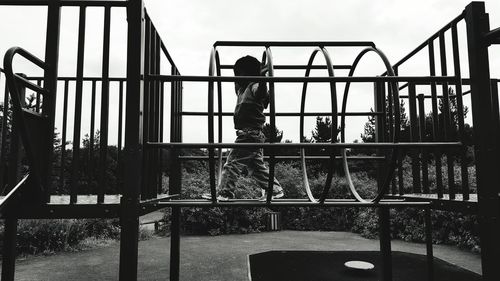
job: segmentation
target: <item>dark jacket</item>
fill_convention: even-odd
[[[253,82],[251,82],[244,88],[239,88],[237,91],[237,101],[234,113],[234,121],[235,129],[253,128],[254,129],[262,129],[265,122],[265,116],[263,112],[269,103],[269,94],[266,85]]]

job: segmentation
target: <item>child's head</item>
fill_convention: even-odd
[[[254,57],[248,55],[243,57],[242,57],[235,62],[234,67],[234,72],[235,76],[260,76],[260,72],[261,68],[260,61]],[[236,84],[236,88],[241,87],[245,87],[250,83],[247,81],[236,81],[235,84]]]
[[[260,61],[254,57],[247,55],[237,60],[234,66],[234,72],[236,76],[259,76],[260,74]]]

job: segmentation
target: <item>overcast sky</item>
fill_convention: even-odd
[[[408,1],[384,0],[370,1],[352,0],[348,1],[306,0],[266,0],[241,1],[227,0],[195,0],[183,1],[161,0],[145,0],[146,8],[182,74],[187,75],[206,75],[208,71],[209,54],[213,43],[218,40],[357,41],[373,41],[387,56],[393,64],[460,13],[470,1],[456,0],[430,0]],[[43,58],[44,51],[46,9],[38,7],[10,7],[0,6],[0,53],[4,53],[9,46],[20,45]],[[62,13],[61,56],[59,69],[60,75],[76,75],[77,34],[78,12],[76,8],[65,8]],[[87,25],[85,63],[85,74],[96,76],[101,74],[102,24],[103,10],[90,7],[87,12]],[[126,30],[124,9],[116,8],[112,12],[111,76],[121,76],[125,75]],[[277,85],[276,90],[276,111],[299,112],[301,86]],[[184,111],[207,111],[206,83],[184,83],[185,96]],[[364,84],[353,87],[350,97],[348,111],[369,111],[373,104],[372,86]],[[305,64],[314,48],[285,49],[275,48],[273,52],[275,64]],[[307,110],[327,111],[331,110],[327,85],[315,85],[310,87],[308,94]],[[206,142],[206,118],[186,118],[184,124],[184,142]],[[222,63],[232,63],[239,57],[250,54],[261,57],[263,48],[220,48]],[[356,75],[380,75],[384,70],[383,65],[376,56],[370,55],[362,62]],[[279,118],[276,125],[285,132],[283,138],[298,141],[298,118]],[[335,64],[350,64],[361,48],[342,49],[328,49]],[[366,117],[348,119],[348,141],[359,139]],[[486,1],[486,11],[490,13],[491,28],[500,27],[500,0]],[[422,56],[421,61],[417,59],[404,75],[428,75],[426,56]],[[223,111],[232,111],[235,100],[233,86],[227,84],[224,89]],[[491,48],[492,76],[500,77],[499,64],[500,48]],[[224,118],[224,142],[233,142],[232,118]],[[116,122],[117,97],[111,97],[111,123]],[[314,124],[314,118],[308,118],[305,131],[309,136]],[[83,134],[89,130],[89,114],[84,113]],[[304,76],[302,72],[276,72],[281,76]],[[83,106],[89,104],[88,84]],[[326,76],[322,71],[313,72],[313,76]],[[317,57],[317,63],[324,63],[323,58]],[[336,75],[343,76],[348,73],[340,71]],[[61,99],[58,99],[58,109],[61,110]],[[343,92],[343,85],[339,85],[339,93]],[[110,134],[117,126],[110,126]],[[112,85],[112,91],[116,91],[117,85]],[[70,106],[75,101],[70,98]]]

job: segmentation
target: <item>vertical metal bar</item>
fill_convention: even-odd
[[[275,100],[275,96],[274,83],[270,81],[269,86],[269,102],[270,124],[270,129],[271,133],[269,142],[272,143],[276,142],[276,137],[275,133],[276,129],[276,123]],[[270,202],[271,200],[274,187],[275,167],[275,160],[274,149],[269,149],[269,156],[268,160],[269,166],[269,177],[267,191],[266,202]],[[270,47],[266,47],[266,53],[268,66],[270,66],[269,72],[269,76],[273,76],[273,60],[271,51]],[[330,163],[333,165],[334,156],[331,156]],[[332,123],[335,123],[335,121],[332,116]],[[335,142],[332,135],[332,142]],[[331,180],[327,178],[327,183]],[[326,194],[322,197],[325,198]],[[334,112],[332,108],[332,113]],[[336,107],[335,110],[336,113]],[[332,175],[332,173],[329,174]]]
[[[118,174],[118,178],[119,190],[122,191],[123,187],[123,181],[124,177],[123,172],[122,146],[123,123],[123,81],[119,81],[119,94],[118,117],[118,135],[117,146],[118,150],[117,152]]]
[[[465,143],[464,116],[463,93],[461,76],[459,47],[458,42],[457,26],[455,23],[452,27],[452,43],[454,63],[454,75],[456,79],[455,85],[456,93],[456,99],[457,115],[456,117],[458,122],[459,136],[461,142]],[[464,145],[464,147],[460,149],[461,177],[461,186],[462,190],[463,200],[469,200],[468,168],[466,160],[467,146]]]
[[[405,194],[404,187],[403,165],[403,162],[405,158],[405,153],[403,150],[399,150],[398,155],[397,162],[398,170],[397,174],[398,178],[398,191],[401,196]]]
[[[40,99],[41,101],[40,97],[41,97],[40,93],[36,92],[35,108],[36,112],[40,112]],[[40,86],[41,86],[41,79],[37,79],[37,85]]]
[[[121,228],[120,237],[120,261],[119,278],[121,281],[126,280],[137,280],[137,274],[138,255],[139,209],[139,195],[141,183],[142,159],[142,116],[142,108],[143,90],[141,77],[143,77],[144,23],[144,8],[142,0],[134,0],[128,2],[127,9],[127,17],[128,23],[127,36],[127,72],[126,95],[126,122],[124,158],[124,182],[123,193],[120,204],[121,208],[120,224]]]
[[[92,82],[91,110],[90,115],[91,113],[90,124],[89,146],[88,157],[89,161],[88,166],[89,169],[88,174],[89,178],[89,182],[93,182],[94,172],[93,166],[94,160],[94,145],[95,139],[94,141],[95,121],[95,110],[96,88],[96,82],[94,79]]]
[[[208,85],[208,143],[214,143],[214,82],[209,82]],[[215,152],[213,148],[208,148],[209,164],[209,183],[211,194],[212,201],[215,203],[217,200],[216,190],[215,169]],[[214,67],[215,61],[213,61],[215,54],[212,53],[210,64],[210,68]],[[208,69],[210,73],[213,69]],[[214,52],[215,50],[211,51]]]
[[[438,141],[441,139],[439,135],[440,129],[439,122],[438,103],[437,94],[436,83],[432,82],[431,85],[431,100],[432,104],[433,138],[434,141]],[[433,151],[435,159],[436,179],[436,189],[438,198],[442,198],[443,196],[441,161],[441,155],[440,150],[436,149]],[[430,76],[436,76],[435,71],[435,66],[434,47],[432,39],[428,44],[429,56],[429,62]]]
[[[79,20],[78,45],[77,58],[76,83],[75,98],[74,130],[73,135],[73,148],[72,166],[70,190],[70,203],[73,204],[77,202],[77,195],[80,170],[79,166],[80,162],[80,153],[81,131],[81,119],[83,88],[83,80],[84,58],[85,35],[86,15],[86,6],[80,7]]]
[[[14,281],[15,277],[15,268],[16,252],[17,238],[16,240],[17,232],[17,224],[18,220],[14,215],[9,212],[4,221],[4,235],[3,239],[2,260],[2,266],[1,281]]]
[[[171,235],[170,264],[170,277],[169,275],[171,281],[178,281],[180,274],[180,215],[181,211],[179,207],[172,207]]]
[[[159,141],[163,143],[164,125],[164,82],[161,81],[159,85],[160,85],[160,111],[159,130]],[[162,192],[163,176],[163,150],[159,150],[159,163],[160,167],[159,180],[159,188],[157,192],[160,193]]]
[[[451,137],[455,130],[452,124],[450,116],[450,101],[449,94],[448,83],[443,83],[442,86],[443,97],[442,101],[443,127],[443,137],[445,141],[450,141]],[[448,180],[448,190],[450,199],[455,199],[456,189],[455,191],[454,172],[454,163],[453,156],[450,150],[448,148],[446,151],[447,164]],[[442,31],[439,36],[440,53],[441,63],[441,72],[442,76],[447,76],[447,69],[446,48],[445,37]]]
[[[2,258],[2,271],[1,280],[13,281],[15,273],[16,245],[17,221],[15,214],[15,210],[12,209],[8,209],[5,216],[4,240]],[[12,115],[12,129],[10,141],[9,166],[8,184],[9,188],[13,188],[18,182],[20,178],[20,173],[22,154],[21,143],[17,121]],[[19,95],[23,109],[25,106],[25,88],[19,88]]]
[[[434,266],[433,259],[434,261],[433,254],[432,233],[432,226],[431,213],[430,206],[427,206],[424,210],[424,221],[426,246],[427,266],[428,281],[430,281],[434,280]]]
[[[426,123],[425,106],[425,102],[424,104],[425,99],[424,94],[419,94],[418,97],[419,119],[419,141],[422,142],[426,141]],[[422,183],[423,193],[429,194],[429,188],[428,163],[429,157],[428,152],[425,148],[421,150],[422,160]]]
[[[45,115],[50,117],[48,119],[47,133],[44,137],[46,140],[47,147],[42,153],[42,158],[45,163],[42,167],[41,176],[41,182],[44,187],[45,197],[45,202],[49,202],[50,198],[50,187],[53,164],[53,148],[55,124],[55,118],[57,91],[57,77],[58,69],[59,47],[60,21],[60,2],[57,0],[49,0],[47,12],[47,24],[45,56],[45,61],[50,67],[44,74],[44,87],[52,94],[45,96],[42,106],[42,110]]]
[[[162,100],[163,102],[162,96],[161,81],[155,81],[155,94],[156,98],[155,113],[156,111],[155,120],[155,141],[161,142],[161,137],[160,135],[162,131],[160,128],[162,123]],[[156,197],[161,190],[162,178],[162,171],[161,153],[161,149],[154,151],[156,159],[155,162],[156,181],[155,179],[156,185],[155,189],[152,194]],[[155,70],[155,74],[161,74],[161,39],[157,31],[156,34],[156,54],[155,56],[156,60],[155,64],[156,68]]]
[[[180,263],[180,213],[181,211],[179,207],[172,207],[171,232],[170,268],[170,280],[175,281],[179,281]],[[173,82],[171,86],[171,123],[170,142],[181,142],[181,128],[178,127],[181,125],[181,103],[181,84],[177,82]],[[169,194],[180,194],[181,188],[181,167],[179,159],[179,151],[173,148],[170,152],[170,167],[169,190]],[[172,66],[172,74],[175,75],[180,75],[179,74],[176,68]]]
[[[63,105],[62,130],[61,149],[60,176],[60,180],[59,185],[61,190],[65,190],[65,175],[66,161],[66,157],[67,125],[68,98],[68,86],[69,82],[68,80],[64,80],[64,90]]]
[[[409,97],[408,99],[409,103],[410,125],[410,142],[417,142],[419,133],[418,130],[418,125],[417,110],[416,106],[417,102],[416,91],[416,87],[414,83],[409,83],[408,90],[409,88]],[[412,148],[411,152],[412,164],[413,190],[413,193],[421,193],[422,189],[421,188],[420,165],[420,162],[418,150]]]
[[[98,203],[104,203],[105,190],[107,186],[107,160],[108,142],[109,120],[109,67],[110,45],[110,25],[111,7],[105,7],[104,20],[103,43],[102,68],[101,96],[100,131],[99,171],[98,196]]]
[[[500,182],[498,168],[498,134],[491,134],[491,125],[495,122],[492,110],[492,98],[489,69],[488,46],[483,37],[489,30],[489,19],[484,10],[484,2],[472,2],[465,8],[465,13],[470,74],[470,81],[474,134],[478,204],[478,217],[480,229],[482,274],[483,280],[487,281],[500,280],[500,268],[498,264],[500,257],[500,222],[499,217],[500,203],[498,198],[499,188],[495,183]]]
[[[150,89],[149,93],[150,97],[149,134],[149,140],[157,141],[157,115],[158,111],[157,109],[158,101],[157,96],[156,81],[149,81]],[[158,150],[150,150],[149,153],[150,157],[149,162],[150,167],[148,171],[149,184],[148,189],[148,198],[156,198],[157,176],[157,172],[158,168],[157,161]],[[150,74],[156,74],[157,36],[156,30],[151,23],[150,54]]]
[[[1,133],[2,133],[1,137],[0,160],[0,192],[4,191],[5,181],[4,174],[6,169],[7,157],[7,141],[8,127],[9,101],[9,96],[8,85],[9,84],[5,83],[3,111],[2,128]]]
[[[390,227],[390,212],[389,207],[385,206],[378,209],[380,226],[379,229],[379,233],[380,249],[382,261],[381,274],[383,281],[392,281],[392,252],[391,248]]]
[[[374,83],[374,112],[385,112],[385,83]],[[386,126],[385,122],[386,118],[385,114],[383,115],[377,115],[373,118],[375,118],[375,142],[384,142],[386,135]],[[379,165],[377,165],[377,184],[379,192],[383,188],[382,186],[384,179],[383,180],[384,174],[384,166],[383,162],[379,162]],[[381,150],[377,150],[377,155],[380,155],[384,152]]]
[[[122,148],[122,144],[123,124],[123,81],[119,81],[119,96],[118,115],[118,139],[117,143],[118,147],[118,154],[120,157],[120,155]]]
[[[147,14],[145,12],[145,37],[144,62],[144,70],[145,78],[143,86],[144,88],[143,105],[144,103],[143,118],[143,138],[145,142],[150,141],[150,127],[151,125],[150,121],[151,107],[150,101],[151,97],[151,80],[147,78],[149,74],[151,74],[150,68],[151,60],[151,22]],[[143,183],[141,189],[141,199],[149,199],[149,193],[151,180],[150,175],[151,175],[150,166],[150,159],[151,151],[150,150],[143,152]]]

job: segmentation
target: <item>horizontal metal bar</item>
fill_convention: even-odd
[[[159,202],[158,205],[162,207],[169,207],[173,206],[182,207],[258,207],[274,206],[279,207],[366,207],[370,208],[387,207],[417,207],[426,208],[430,207],[430,202],[393,201],[395,200],[386,201],[384,200],[377,203],[336,200],[327,200],[321,204],[304,200],[302,201],[286,199],[277,199],[269,202],[247,199],[235,200],[213,203],[212,201],[191,199],[192,200],[176,200]]]
[[[348,112],[344,114],[340,112],[337,114],[340,116],[346,115],[344,116],[372,116],[383,115],[383,112]],[[275,114],[275,116],[288,117],[300,117],[302,113],[288,112],[280,112]],[[303,114],[303,116],[331,116],[333,112],[308,112]],[[180,114],[187,116],[208,116],[208,112],[199,112],[185,111]],[[220,113],[215,111],[214,114],[216,116],[222,115],[223,116],[232,116],[235,114],[232,112],[224,112]],[[265,116],[270,116],[270,113],[265,112]]]
[[[484,39],[490,44],[500,44],[500,27],[490,31],[484,35]]]
[[[126,7],[128,1],[122,0],[60,0],[59,2],[60,6],[94,6],[103,7],[107,6],[122,7]],[[0,0],[0,5],[24,6],[44,6],[48,5],[49,1],[47,0]]]
[[[310,66],[304,65],[273,65],[273,69],[284,69],[291,70],[312,69],[327,69],[327,65],[314,65]],[[350,65],[332,65],[334,69],[350,69],[353,67]],[[233,69],[233,65],[227,65],[225,64],[220,66],[221,69]]]
[[[22,111],[30,116],[38,119],[43,119],[48,117],[40,113],[24,108],[22,108]]]
[[[459,142],[431,142],[409,143],[405,142],[397,143],[170,143],[148,142],[145,148],[164,148],[168,149],[197,148],[429,148],[452,147],[460,147],[464,145]]]
[[[78,79],[75,77],[63,76],[56,79],[59,81],[75,81]],[[85,81],[101,81],[104,79],[101,77],[82,77],[82,80]],[[126,81],[126,77],[108,77],[110,78],[106,78],[106,80],[113,81]],[[41,80],[45,78],[41,77],[35,76],[31,76],[26,78],[28,80]]]
[[[220,46],[231,47],[321,47],[375,47],[375,44],[373,42],[363,41],[216,41],[213,46],[216,47]]]
[[[453,84],[457,82],[455,77],[451,76],[436,76],[432,77],[428,76],[379,76],[347,77],[274,77],[252,76],[187,76],[165,75],[149,75],[149,80],[166,81],[179,81],[202,82],[229,82],[242,81],[265,82],[283,82],[292,83],[315,82],[331,83],[334,82],[412,82],[417,84],[446,83]]]
[[[409,96],[407,95],[401,95],[398,97],[403,98],[409,98]],[[433,97],[429,95],[424,95],[424,98],[427,98],[425,99],[429,98],[429,99]],[[456,95],[450,95],[447,97],[456,97]],[[437,96],[437,98],[445,98],[442,96]]]
[[[14,76],[17,80],[21,82],[21,84],[30,89],[38,93],[44,94],[48,94],[49,93],[46,89],[42,88],[36,84],[33,83],[28,80],[20,75],[14,74]]]
[[[374,160],[379,161],[386,160],[386,158],[381,156],[348,156],[347,159],[350,160],[364,160],[362,161],[369,160]],[[188,161],[199,160],[206,160],[210,157],[206,156],[179,156],[179,159]],[[330,156],[305,156],[305,159],[312,160],[330,159]],[[293,156],[282,156],[278,155],[273,157],[276,159],[301,159],[301,156],[297,155]],[[334,158],[338,159],[342,159],[341,155]],[[264,159],[269,159],[269,156],[264,156]],[[223,156],[224,160],[228,156]]]

